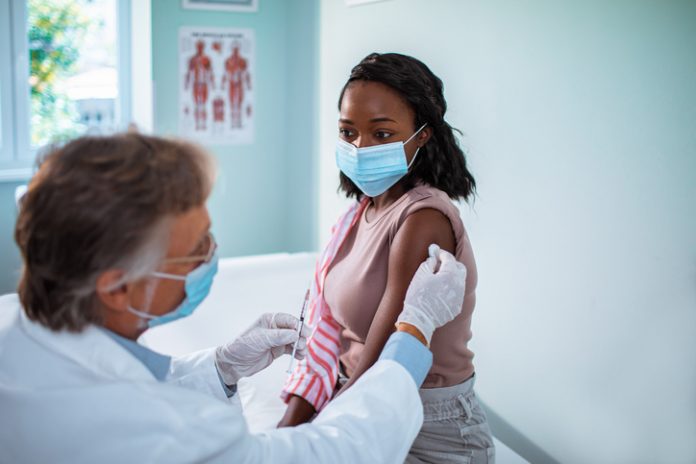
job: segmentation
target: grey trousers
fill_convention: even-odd
[[[420,390],[424,411],[424,423],[410,450],[405,462],[407,464],[438,463],[469,464],[495,464],[495,448],[485,413],[478,402],[474,390],[475,377],[473,376],[464,382],[455,386]]]

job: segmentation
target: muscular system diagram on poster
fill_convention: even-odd
[[[253,99],[253,51],[254,47],[253,34],[250,30],[228,29],[205,29],[184,28],[180,29],[180,65],[181,73],[179,126],[182,135],[195,138],[208,143],[246,144],[253,142],[253,124],[254,120]]]

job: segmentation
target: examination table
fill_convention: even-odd
[[[151,330],[143,336],[141,342],[160,352],[172,355],[179,355],[217,345],[233,339],[254,322],[258,316],[265,312],[286,312],[299,315],[305,292],[313,274],[315,254],[308,253],[278,254],[220,259],[219,270],[209,297],[192,316]],[[284,405],[279,396],[290,360],[290,356],[283,356],[268,368],[251,378],[243,379],[238,386],[240,397],[251,432],[273,428],[284,412]],[[527,462],[504,444],[496,439],[496,463],[501,464],[514,464]]]

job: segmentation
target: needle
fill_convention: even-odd
[[[304,319],[307,306],[310,294],[309,288],[306,292],[303,303],[299,319],[299,324],[298,333],[301,334],[304,324]],[[292,372],[292,370],[295,359],[296,352],[301,338],[298,338],[293,347],[290,363],[287,372],[288,374]]]

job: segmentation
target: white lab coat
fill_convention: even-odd
[[[245,463],[402,463],[422,423],[422,408],[416,384],[406,370],[394,361],[379,361],[351,389],[334,401],[310,424],[253,435],[249,432],[238,401],[225,397],[215,369],[211,350],[173,361],[169,381],[159,383],[142,363],[95,326],[80,333],[53,332],[27,318],[16,295],[0,296],[0,463],[60,462],[83,463],[139,462],[186,463],[196,462]]]

